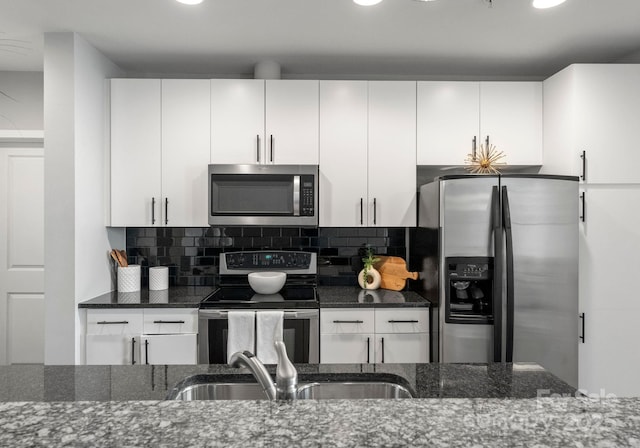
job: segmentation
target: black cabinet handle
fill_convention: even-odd
[[[382,354],[381,361],[382,363],[386,362],[384,360],[384,338],[381,338],[381,342]]]
[[[371,363],[370,362],[370,337],[367,337],[367,364]]]
[[[126,321],[98,321],[97,324],[105,325],[118,324],[127,324],[130,322]]]
[[[155,324],[183,324],[186,322],[183,320],[170,321],[162,320],[156,320],[152,322]]]
[[[155,224],[155,197],[152,197],[152,225]]]
[[[274,148],[273,135],[270,135],[270,162],[273,162],[273,154]]]
[[[490,139],[488,134],[485,140],[486,148],[485,146],[485,151],[489,152],[488,151],[490,143]]]
[[[169,224],[168,223],[168,198],[165,198],[165,225]]]
[[[478,160],[477,159],[477,138],[475,135],[472,140],[472,161]]]
[[[376,225],[376,220],[377,204],[376,199],[375,197],[373,201],[374,211],[373,220],[373,224]]]
[[[148,359],[148,351],[149,341],[147,340],[145,340],[145,364],[147,365],[149,364]]]
[[[360,324],[364,322],[361,320],[334,320],[333,323],[349,323]]]
[[[388,320],[389,323],[419,323],[419,321],[417,320]]]
[[[580,217],[581,221],[584,222],[586,221],[586,192],[582,192],[580,196],[582,207],[582,214]]]
[[[132,338],[131,341],[131,364],[134,365],[136,364],[135,359],[135,338]]]
[[[363,198],[360,198],[360,224],[363,225]]]
[[[586,181],[586,151],[582,151],[582,153],[580,156],[580,157],[582,160],[582,173],[580,176],[580,178],[584,181]]]
[[[260,138],[259,133],[256,137],[256,158],[257,163],[261,162],[260,161]]]
[[[585,343],[585,313],[581,313],[579,316],[582,322],[581,323],[582,334],[579,337],[582,343]]]

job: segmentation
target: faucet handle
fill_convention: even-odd
[[[298,380],[297,371],[289,359],[286,352],[286,347],[283,341],[275,341],[275,347],[278,358],[278,362],[276,370],[276,385],[277,399],[286,400],[292,400],[296,398],[296,392]]]

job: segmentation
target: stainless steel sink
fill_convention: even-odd
[[[334,377],[330,375],[302,375],[297,389],[297,399],[383,399],[410,398],[414,396],[409,385],[403,378],[392,375],[358,375],[346,376],[342,374]],[[223,378],[218,378],[214,375],[197,375],[181,381],[168,395],[166,399],[187,401],[198,400],[266,400],[267,396],[260,385],[256,383],[233,381]]]

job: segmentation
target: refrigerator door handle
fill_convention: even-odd
[[[492,201],[491,205],[492,217],[492,228],[494,243],[494,278],[493,321],[493,333],[494,349],[493,358],[494,362],[502,362],[502,261],[502,223],[500,209],[500,198],[498,186],[492,186]]]
[[[511,224],[510,211],[507,186],[502,186],[502,209],[503,223],[505,235],[506,247],[506,308],[507,312],[506,321],[506,347],[505,362],[513,362],[514,336],[514,319],[515,315],[514,298],[514,267],[513,244],[512,228]]]

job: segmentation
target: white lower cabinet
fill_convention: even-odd
[[[429,362],[429,328],[428,309],[390,308],[380,309],[368,308],[356,309],[336,309],[321,309],[320,326],[320,363],[422,363]]]
[[[86,363],[102,365],[145,364],[197,364],[197,309],[137,309],[133,310],[111,309],[107,310],[89,309],[87,313],[87,331],[85,337]]]

